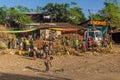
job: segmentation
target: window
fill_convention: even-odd
[[[95,32],[97,38],[98,37],[102,37],[102,33],[98,31],[99,32]]]
[[[95,37],[94,34],[94,32],[89,32],[89,36],[93,38]]]

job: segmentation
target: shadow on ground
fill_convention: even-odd
[[[0,80],[72,80],[70,79],[60,77],[56,77],[51,75],[41,74],[41,75],[45,77],[36,77],[23,75],[15,74],[5,73],[1,73],[0,71]]]
[[[35,69],[35,68],[28,66],[25,67],[25,68],[33,71],[42,72],[46,72],[43,70]]]

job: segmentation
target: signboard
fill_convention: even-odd
[[[88,24],[91,25],[92,25],[92,23],[95,25],[99,25],[106,26],[107,24],[107,22],[105,21],[89,21]]]

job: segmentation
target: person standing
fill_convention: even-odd
[[[44,53],[45,51],[44,58],[44,64],[46,69],[45,70],[45,71],[49,71],[49,67],[51,66],[50,58],[49,49],[48,45],[45,45],[44,48]]]
[[[82,44],[82,51],[85,52],[87,51],[87,45],[86,47],[87,43],[86,45],[86,40],[83,39]]]
[[[13,38],[11,42],[12,49],[16,48],[15,47],[15,43],[16,45],[14,38]]]
[[[8,41],[8,49],[12,48],[9,46],[11,46],[11,42],[9,38]]]
[[[28,50],[30,46],[30,43],[28,39],[26,37],[25,42],[27,51]]]
[[[49,46],[50,52],[52,49],[53,45],[53,41],[51,39],[49,42]]]
[[[35,47],[33,41],[32,42],[31,40],[29,49],[30,55],[31,56],[32,56],[35,61],[37,57],[37,47]]]
[[[74,43],[75,45],[75,49],[78,50],[79,41],[76,39]]]
[[[66,46],[69,46],[70,44],[70,40],[67,36],[66,38]]]
[[[102,45],[103,47],[107,47],[108,41],[108,34],[106,32],[103,36],[103,41]]]
[[[23,40],[23,50],[26,50],[26,46],[25,37]]]
[[[45,71],[45,72],[49,71],[50,67],[52,67],[52,63],[51,62],[53,59],[53,57],[50,57],[50,56],[46,58],[45,59],[44,63],[46,68]]]

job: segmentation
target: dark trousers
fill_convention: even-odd
[[[75,45],[75,50],[78,50],[78,45]]]
[[[46,68],[45,71],[49,71],[49,66],[48,62],[45,61],[44,63]]]

